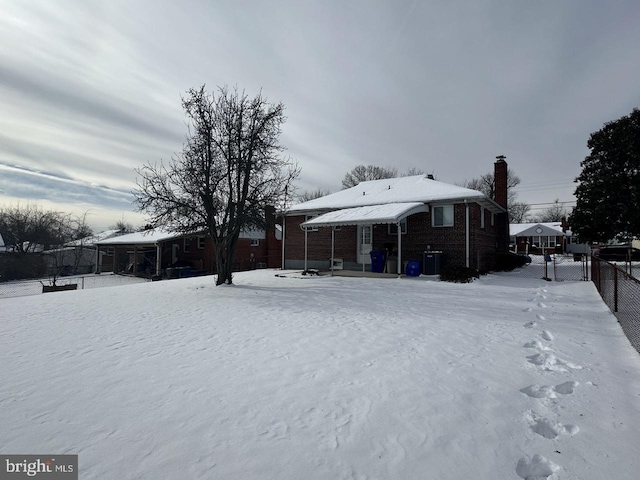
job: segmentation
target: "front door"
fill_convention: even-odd
[[[370,253],[372,249],[372,225],[358,225],[358,243],[357,247],[358,255],[358,263],[371,264],[371,260]]]

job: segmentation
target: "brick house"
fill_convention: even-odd
[[[510,224],[510,239],[511,249],[517,253],[533,254],[552,253],[561,253],[565,251],[566,235],[566,226],[564,218],[562,222],[532,223]]]
[[[199,274],[216,274],[216,262],[213,242],[210,236],[202,234],[185,235],[161,229],[156,229],[110,238],[99,242],[96,271],[103,272],[127,273],[150,276],[158,274],[170,277]],[[258,268],[276,268],[281,266],[281,236],[274,220],[273,207],[266,209],[267,229],[241,232],[234,255],[233,266],[234,271],[252,270]]]
[[[441,252],[446,264],[466,266],[487,272],[495,267],[496,253],[508,251],[509,233],[507,210],[507,163],[502,156],[495,163],[495,199],[489,198],[481,192],[436,181],[430,176],[421,175],[363,182],[352,188],[296,205],[284,213],[284,242],[285,268],[300,268],[329,269],[332,263],[346,269],[360,269],[371,262],[370,251],[384,251],[389,255],[397,255],[395,273],[403,273],[404,261],[423,261],[425,252]]]

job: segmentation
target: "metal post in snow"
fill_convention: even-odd
[[[335,235],[335,228],[333,225],[331,228],[331,256],[331,276],[333,276],[334,272],[334,255]]]
[[[617,266],[613,266],[614,272],[614,312],[618,312],[618,268]]]
[[[305,274],[307,271],[307,267],[308,249],[307,241],[308,239],[308,229],[305,225],[304,230],[304,270]]]

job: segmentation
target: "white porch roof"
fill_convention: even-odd
[[[301,224],[301,227],[314,227],[337,226],[378,224],[394,224],[413,214],[421,212],[428,212],[428,205],[421,202],[411,202],[407,203],[394,203],[378,205],[373,205],[343,209],[326,213],[313,218]]]

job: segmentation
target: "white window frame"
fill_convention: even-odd
[[[183,240],[183,252],[186,253],[190,253],[190,246],[191,240],[189,237],[185,237]]]
[[[447,205],[438,205],[432,206],[432,214],[431,219],[432,227],[438,228],[443,227],[453,227],[455,222],[454,217],[455,210],[453,204],[449,204]],[[438,209],[442,209],[442,218],[443,224],[436,224],[436,212]],[[445,209],[450,210],[451,216],[451,223],[445,223]]]
[[[197,241],[197,248],[201,250],[205,248],[205,237],[203,236],[198,236]]]
[[[397,236],[397,225],[393,223],[392,224],[388,224],[388,234],[390,235]],[[407,233],[407,218],[405,218],[400,221],[401,232],[401,236]]]
[[[258,247],[260,243],[260,240],[258,239],[250,239],[250,246],[253,247]]]

